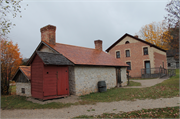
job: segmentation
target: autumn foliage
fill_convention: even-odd
[[[159,23],[154,22],[149,24],[148,24],[142,27],[140,31],[139,30],[140,37],[146,41],[151,43],[163,49],[168,50],[169,48],[169,46],[168,45],[172,38],[172,37],[169,32],[167,28],[165,28],[165,26],[163,22],[157,22]]]
[[[9,41],[5,39],[1,39],[1,92],[4,96],[5,95],[9,94],[9,79],[10,81],[13,77],[19,66],[22,62],[22,57],[19,51],[18,45],[16,44],[14,45],[12,41]]]

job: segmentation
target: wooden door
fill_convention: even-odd
[[[57,70],[56,66],[45,66],[44,69],[43,84],[43,88],[44,88],[43,90],[44,96],[52,96],[57,95]]]
[[[57,84],[58,92],[57,90],[58,94],[59,95],[68,95],[69,94],[69,90],[68,77],[68,67],[67,66],[61,67],[63,66],[59,67],[58,68],[58,80]]]

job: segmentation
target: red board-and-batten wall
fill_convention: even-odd
[[[44,100],[47,99],[55,98],[67,95],[69,95],[69,91],[68,76],[68,66],[64,66],[48,65],[44,65],[44,64],[40,57],[36,54],[35,58],[34,59],[31,64],[31,87],[32,97]]]

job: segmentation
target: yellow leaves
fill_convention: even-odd
[[[2,72],[1,72],[3,80],[4,79],[11,79],[12,77],[15,73],[19,66],[22,62],[22,57],[19,51],[18,45],[16,44],[14,45],[12,41],[9,41],[5,39],[1,39],[1,63],[2,61],[1,66]]]
[[[142,35],[140,36],[143,37],[145,41],[149,42],[157,46],[166,50],[168,50],[168,44],[170,40],[168,40],[172,38],[169,33],[168,31],[169,30],[165,28],[163,22],[157,22],[159,23],[153,22],[149,24],[148,24],[141,28],[142,29],[138,32]]]

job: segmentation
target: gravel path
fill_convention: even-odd
[[[135,110],[147,109],[154,108],[160,108],[167,107],[180,106],[179,97],[175,97],[171,98],[162,98],[153,100],[153,99],[140,100],[132,101],[122,101],[106,103],[98,103],[95,105],[82,105],[72,106],[68,108],[56,109],[42,109],[32,110],[27,109],[15,110],[1,110],[1,118],[70,118],[75,117],[81,115],[99,115],[105,113],[112,113],[127,112]]]
[[[162,82],[165,80],[169,79],[169,77],[166,77],[162,78],[153,79],[143,80],[130,80],[132,81],[141,83],[141,86],[131,86],[121,87],[124,88],[141,88],[150,87]]]

